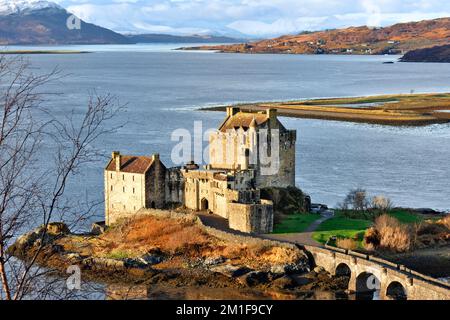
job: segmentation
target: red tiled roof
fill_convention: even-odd
[[[259,113],[253,113],[239,112],[233,116],[228,118],[219,129],[220,131],[225,132],[228,130],[230,130],[241,127],[245,129],[249,128],[254,118],[258,126],[263,124],[268,121],[267,115]]]
[[[153,163],[152,157],[140,156],[133,156],[121,155],[121,167],[120,172],[144,174],[150,167]],[[109,163],[106,169],[108,171],[116,171],[116,164],[113,158]]]

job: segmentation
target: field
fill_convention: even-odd
[[[297,233],[304,232],[314,221],[318,220],[321,216],[317,214],[297,214],[293,215],[288,215],[283,218],[280,223],[274,225],[274,234]]]
[[[313,234],[313,239],[323,244],[326,243],[329,238],[335,236],[339,238],[351,238],[356,240],[361,244],[366,229],[370,227],[373,223],[373,217],[369,217],[370,214],[362,212],[344,212],[337,210],[334,218],[328,220],[322,223]],[[394,209],[387,213],[404,224],[419,223],[425,220],[425,217],[417,214],[411,213],[407,210],[401,209]]]
[[[390,125],[401,125],[416,126],[450,122],[450,94],[446,93],[440,94],[422,94],[390,95],[363,97],[308,100],[282,102],[260,103],[238,105],[242,110],[249,111],[264,111],[270,108],[277,109],[281,116],[341,121],[357,122]],[[201,110],[220,111],[224,111],[226,107],[215,107],[211,108],[206,108]]]

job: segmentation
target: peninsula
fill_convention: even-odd
[[[421,94],[387,95],[363,97],[304,100],[281,102],[255,103],[238,105],[242,110],[251,111],[264,111],[268,109],[276,109],[281,116],[300,118],[318,119],[340,121],[356,122],[397,126],[401,125],[414,126],[420,126],[441,123],[446,123],[450,122],[450,94],[446,93],[440,94]],[[225,111],[225,106],[203,108],[200,110],[215,111]]]

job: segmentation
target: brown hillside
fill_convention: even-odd
[[[340,29],[283,36],[278,38],[265,40],[246,44],[227,45],[219,46],[205,46],[197,49],[218,50],[224,52],[253,53],[281,53],[306,54],[402,54],[408,51],[418,49],[432,47],[438,45],[450,44],[450,18],[439,19],[397,24],[389,27],[379,28],[357,27],[352,27],[345,29]]]

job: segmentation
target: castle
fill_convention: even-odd
[[[295,186],[295,153],[296,131],[286,129],[278,119],[276,109],[269,109],[265,112],[243,112],[239,108],[228,107],[227,116],[216,132],[212,133],[209,140],[209,164],[201,168],[192,161],[182,167],[167,168],[162,162],[158,154],[151,156],[129,156],[114,152],[105,170],[105,217],[107,225],[111,225],[120,219],[136,213],[143,208],[165,209],[172,204],[178,204],[192,210],[213,213],[228,220],[229,228],[248,233],[270,233],[273,229],[274,210],[272,202],[261,198],[261,189],[271,187],[283,187]]]

